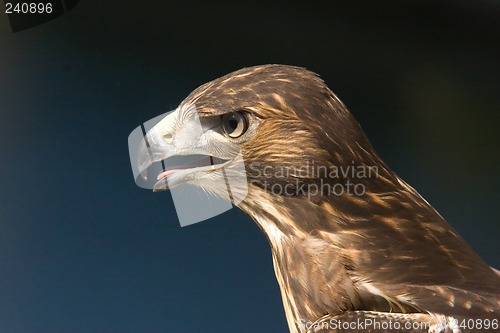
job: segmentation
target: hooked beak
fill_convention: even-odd
[[[246,198],[248,191],[245,163],[238,145],[225,137],[222,132],[220,116],[207,116],[200,118],[194,105],[181,104],[176,110],[156,117],[145,122],[130,133],[128,140],[130,160],[135,181],[138,186],[155,191],[171,190],[172,197],[181,225],[184,226],[205,220],[237,206]]]
[[[230,161],[210,155],[206,144],[200,144],[203,132],[200,122],[196,113],[185,112],[181,115],[181,110],[177,109],[166,116],[146,133],[140,143],[137,154],[137,168],[143,180],[147,181],[152,166],[156,164],[156,182],[153,187],[154,192],[169,190],[180,184],[196,179],[195,175],[206,174],[220,169],[227,165]],[[157,168],[160,163],[162,168]]]

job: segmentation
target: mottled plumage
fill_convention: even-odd
[[[248,196],[237,206],[253,219],[266,235],[271,246],[276,274],[281,290],[286,315],[291,333],[304,332],[332,319],[345,321],[371,318],[383,322],[413,323],[422,321],[430,324],[429,328],[406,330],[401,332],[494,332],[480,328],[467,329],[452,326],[455,321],[459,324],[464,319],[498,319],[500,308],[500,274],[487,265],[425,199],[401,179],[379,158],[359,125],[343,104],[317,75],[302,68],[279,65],[266,65],[241,69],[199,87],[182,102],[180,108],[195,105],[202,121],[213,122],[225,114],[244,112],[248,122],[248,130],[238,138],[224,137],[228,141],[237,144],[243,156],[247,174]],[[311,193],[314,188],[347,188],[354,183],[365,190],[363,194],[341,193]],[[324,324],[318,332],[359,331],[363,329],[337,329]],[[369,176],[341,171],[354,169],[359,171],[372,169],[374,173]],[[335,177],[315,170],[341,170]],[[385,332],[389,329],[373,329],[372,332]],[[276,194],[278,188],[290,190]]]

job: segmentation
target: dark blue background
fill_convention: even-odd
[[[250,219],[237,210],[183,229],[179,226],[169,193],[156,194],[136,187],[129,164],[127,136],[138,124],[175,107],[194,87],[240,67],[266,63],[282,63],[304,66],[320,74],[357,117],[383,159],[432,203],[489,264],[500,268],[498,193],[499,182],[500,34],[500,3],[496,1],[335,1],[307,6],[290,3],[198,4],[183,2],[173,5],[163,1],[83,1],[65,16],[30,30],[0,34],[0,332],[287,332],[286,325],[267,241]]]

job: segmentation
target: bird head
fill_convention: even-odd
[[[195,185],[212,194],[219,195],[226,190],[222,170],[231,174],[231,180],[243,184],[234,188],[269,189],[274,188],[277,195],[301,196],[296,187],[304,183],[310,183],[318,180],[313,169],[381,163],[357,122],[341,102],[317,75],[303,68],[281,65],[265,65],[241,69],[205,84],[196,89],[181,103],[177,109],[162,119],[147,133],[139,151],[137,163],[139,171],[144,174],[153,163],[164,161],[167,165],[158,175],[154,190],[159,191],[173,188],[184,183]],[[174,167],[168,159],[190,156],[197,159]]]

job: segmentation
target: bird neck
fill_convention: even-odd
[[[365,241],[358,225],[376,225],[372,220],[375,213],[385,217],[391,214],[409,214],[412,209],[408,202],[417,200],[422,206],[429,207],[428,216],[433,215],[433,219],[442,219],[410,186],[406,190],[401,182],[400,188],[396,188],[390,193],[367,193],[365,197],[333,196],[309,198],[293,196],[276,196],[260,188],[250,186],[248,196],[238,207],[253,219],[267,237],[271,246],[275,271],[281,292],[286,316],[291,332],[302,332],[304,326],[313,322],[327,313],[337,313],[362,308],[363,306],[351,269],[356,265],[351,257],[342,251],[353,246],[353,242],[359,243]],[[397,202],[396,211],[392,210]]]
[[[285,312],[291,333],[303,332],[304,325],[310,324],[325,314],[325,308],[330,314],[353,309],[357,298],[355,288],[346,271],[342,258],[338,255],[335,243],[324,239],[320,236],[318,221],[335,221],[338,217],[331,215],[333,211],[318,207],[311,201],[304,200],[299,203],[299,198],[272,197],[264,193],[249,193],[247,199],[240,204],[240,208],[252,218],[265,234],[271,246],[275,272],[280,288]]]

